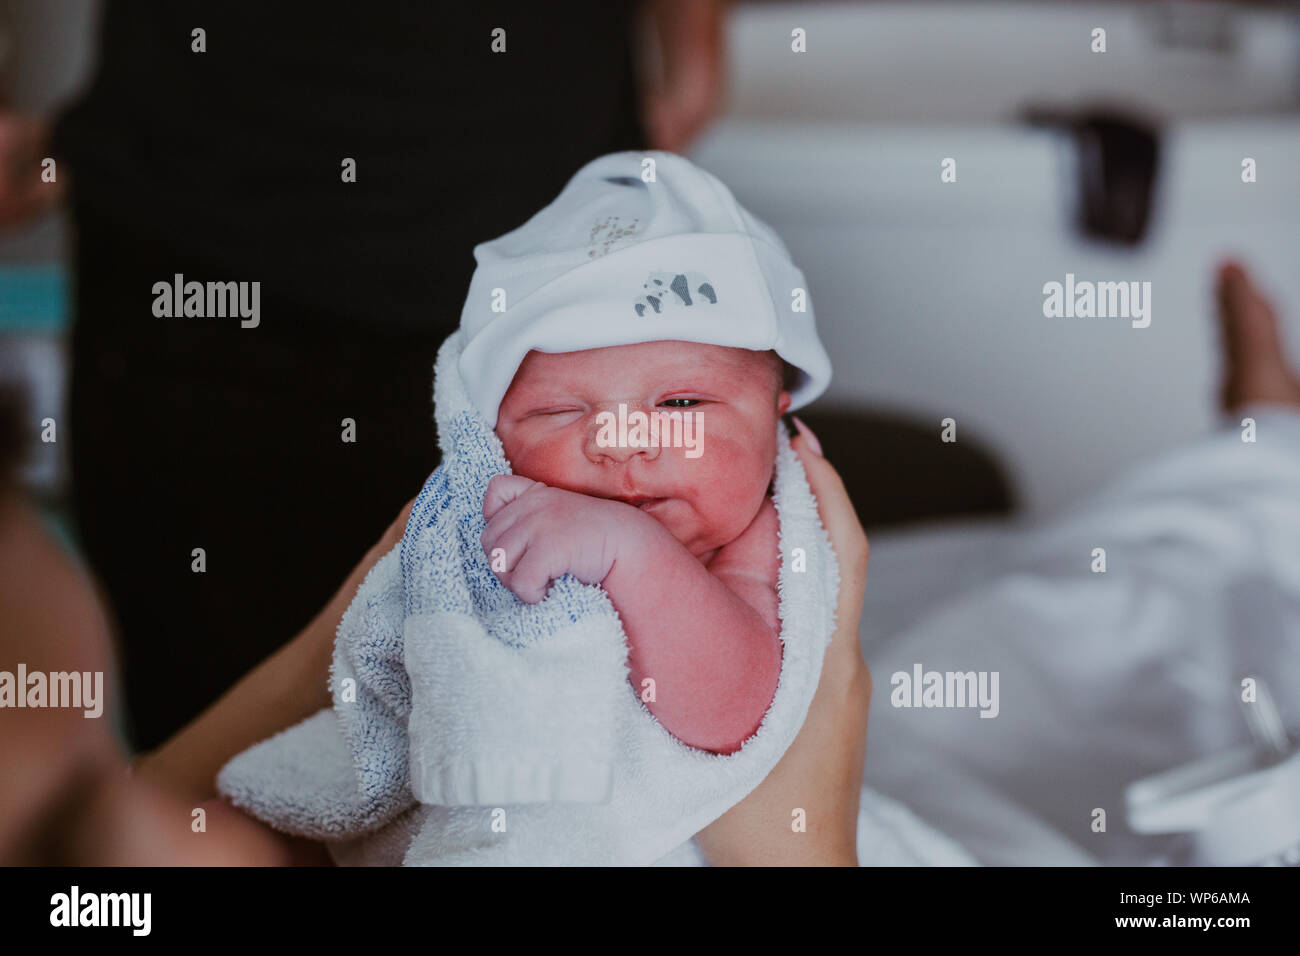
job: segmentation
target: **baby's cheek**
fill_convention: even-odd
[[[711,445],[706,443],[704,454],[695,459],[684,459],[680,462],[681,474],[696,491],[697,510],[715,532],[729,540],[745,529],[766,492],[770,467],[752,443],[732,439],[728,436],[718,436]]]
[[[684,464],[712,486],[734,494],[744,495],[756,485],[766,485],[766,472],[774,458],[761,444],[754,441],[752,435],[710,434],[699,457],[685,460]]]
[[[522,447],[507,440],[503,442],[504,451],[514,473],[548,485],[563,487],[574,472],[573,453],[569,443],[558,441],[535,442]]]
[[[693,458],[688,456],[683,449],[671,449],[672,453],[679,459],[676,464],[682,477],[699,489],[719,490],[734,481],[735,464],[734,459],[735,449],[732,443],[715,441],[711,447],[706,445],[703,454]]]

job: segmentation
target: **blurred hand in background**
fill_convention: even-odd
[[[719,112],[722,101],[726,61],[724,39],[728,0],[648,0],[644,14],[652,49],[643,86],[643,122],[651,149],[682,153],[705,125]]]
[[[63,198],[64,186],[61,173],[53,182],[43,182],[41,162],[47,155],[45,151],[48,140],[48,123],[44,118],[22,114],[11,109],[8,103],[0,101],[0,228],[12,228],[30,223],[52,208]]]

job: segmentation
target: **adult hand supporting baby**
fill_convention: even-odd
[[[100,697],[101,719],[86,720],[77,708],[39,708],[14,711],[3,719],[7,745],[0,749],[0,865],[268,865],[330,862],[320,845],[279,834],[221,801],[210,801],[216,772],[233,754],[330,704],[326,681],[335,628],[366,572],[401,539],[410,503],[310,626],[160,749],[139,759],[130,774]],[[109,616],[85,571],[47,531],[36,510],[0,475],[0,650],[11,659],[30,662],[46,673],[72,670],[110,673],[113,667]],[[191,831],[193,808],[201,804],[207,812],[205,831]]]
[[[408,502],[378,542],[362,558],[328,604],[303,631],[242,678],[216,702],[157,749],[137,758],[132,768],[137,775],[178,796],[200,801],[216,797],[215,778],[220,769],[229,759],[250,746],[332,705],[328,689],[328,675],[335,635],[343,615],[370,569],[401,540],[414,499]]]
[[[802,729],[780,762],[754,792],[697,835],[698,843],[711,865],[857,865],[856,842],[858,806],[863,774],[871,678],[859,645],[859,626],[870,546],[840,476],[821,454],[815,437],[795,418],[801,433],[791,442],[802,463],[839,562],[840,576],[836,629],[826,651],[820,682]],[[807,832],[795,832],[791,825],[794,808],[806,811]]]
[[[11,110],[8,103],[0,103],[0,229],[27,225],[48,211],[62,199],[66,191],[67,170],[61,169],[55,181],[44,181],[42,162],[49,153],[49,122],[41,117],[25,115]]]

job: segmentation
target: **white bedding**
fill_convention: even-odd
[[[1261,407],[1247,412],[1257,420],[1257,442],[1244,443],[1236,426],[1141,467],[1049,525],[1029,528],[989,523],[874,537],[862,631],[863,649],[875,679],[864,782],[895,798],[988,864],[1105,864],[1153,862],[1168,850],[1171,841],[1134,834],[1124,822],[1124,788],[1133,780],[1249,740],[1238,702],[1241,676],[1265,677],[1290,729],[1300,720],[1300,414]],[[998,671],[998,716],[984,720],[974,708],[894,707],[890,676],[919,664],[927,671]],[[1106,572],[1092,572],[1093,548],[1106,549]],[[1097,807],[1106,811],[1106,831],[1091,828]]]

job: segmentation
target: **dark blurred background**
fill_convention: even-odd
[[[1295,264],[1300,191],[1293,174],[1300,151],[1300,24],[1295,5],[1281,2],[941,2],[781,3],[733,3],[727,25],[727,92],[721,115],[687,151],[781,233],[809,277],[820,327],[836,363],[833,390],[809,415],[831,432],[830,453],[872,490],[862,507],[877,526],[944,512],[954,492],[933,468],[960,456],[971,508],[1001,510],[1015,503],[1041,514],[1071,500],[1126,463],[1204,430],[1216,412],[1204,386],[1216,363],[1209,320],[1208,265],[1222,251],[1246,255],[1279,301],[1300,297]],[[0,234],[0,334],[5,337],[4,375],[30,382],[34,421],[59,416],[64,374],[60,343],[67,319],[67,225],[61,211],[22,231]],[[0,81],[15,108],[51,112],[82,88],[92,68],[99,3],[87,0],[0,1]],[[1094,115],[1123,117],[1156,134],[1160,161],[1149,188],[1149,219],[1139,242],[1108,241],[1081,229],[1084,141],[1075,128]],[[1041,285],[1066,274],[1153,280],[1154,322],[1141,332],[1101,321],[1047,324],[1041,319]],[[962,449],[909,440],[875,445],[885,455],[853,456],[844,414],[912,418],[930,435],[948,415],[957,419]],[[66,481],[62,445],[38,446],[26,470],[27,482],[56,511]],[[872,482],[870,471],[891,460],[904,467],[906,482]],[[1259,182],[1246,187],[1236,173],[1247,154],[1258,160]],[[939,185],[939,159],[957,159],[958,182]],[[1096,25],[1107,29],[1107,53],[1091,53],[1088,36]],[[808,54],[789,53],[791,27],[807,30]],[[1104,189],[1094,181],[1090,201],[1105,204]]]

